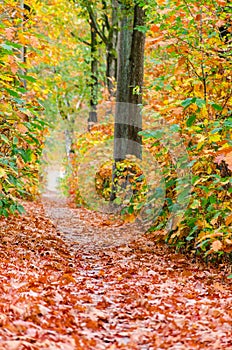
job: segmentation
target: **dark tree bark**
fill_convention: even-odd
[[[117,90],[116,99],[115,123],[114,132],[114,163],[112,173],[112,189],[110,199],[112,202],[116,197],[116,185],[117,179],[116,168],[117,162],[124,160],[129,154],[139,159],[142,159],[142,142],[141,138],[138,134],[142,129],[142,117],[141,113],[142,95],[142,91],[144,68],[144,54],[145,34],[138,30],[137,26],[144,26],[145,22],[145,14],[143,9],[136,3],[132,12],[122,5],[123,16],[121,22],[121,29],[119,39],[118,62]]]
[[[24,0],[20,0],[20,8],[21,8],[23,12],[22,14],[22,18],[21,27],[22,31],[24,31],[24,27],[25,23],[28,19],[27,15],[27,11],[29,13],[31,9],[30,6],[26,5],[24,2]],[[26,58],[27,50],[26,46],[23,45],[21,48],[21,59],[22,63],[26,63]],[[27,83],[25,79],[22,80],[24,88],[28,87],[27,86]],[[27,74],[26,69],[22,69],[22,74],[25,75]]]
[[[142,103],[142,91],[144,72],[144,56],[145,38],[145,33],[135,28],[145,26],[145,14],[143,9],[137,4],[134,9],[134,22],[132,38],[131,51],[129,61],[129,93],[128,102],[131,103],[137,104],[137,105]],[[137,87],[136,91],[133,90]]]
[[[111,0],[111,15],[108,15],[107,2],[104,0],[102,0],[103,16],[102,14],[101,20],[102,24],[99,24],[97,15],[94,11],[94,1],[87,1],[83,2],[83,6],[85,7],[88,12],[91,30],[91,76],[92,80],[91,87],[91,99],[90,103],[91,109],[89,116],[88,125],[89,130],[92,124],[97,123],[97,115],[98,85],[98,66],[97,51],[98,43],[101,42],[105,44],[106,50],[106,81],[110,99],[114,93],[114,87],[113,80],[116,80],[117,64],[117,56],[116,52],[118,32],[118,0]]]
[[[134,28],[132,36],[132,40],[131,51],[129,62],[129,94],[128,99],[130,111],[130,126],[128,129],[128,139],[133,141],[128,144],[128,153],[136,156],[141,159],[142,157],[142,138],[138,134],[142,129],[142,117],[141,113],[142,95],[142,91],[144,72],[144,57],[145,37],[144,33],[136,29],[139,26],[144,26],[145,22],[145,15],[144,11],[140,6],[136,5],[134,11]]]
[[[112,9],[111,18],[111,22],[110,24],[108,18],[106,18],[106,23],[108,27],[108,35],[106,45],[106,72],[107,86],[110,98],[113,97],[114,93],[114,85],[113,80],[116,81],[117,79],[117,55],[118,31],[118,2],[117,0],[113,0],[111,1]]]
[[[90,42],[91,48],[91,72],[90,93],[90,109],[88,121],[88,130],[90,130],[93,125],[93,124],[97,122],[97,114],[98,92],[98,69],[97,48],[97,34],[92,20],[90,17],[91,38],[91,44]]]
[[[129,11],[122,7],[124,14],[121,23],[121,30],[119,40],[118,63],[117,93],[116,98],[117,103],[116,107],[114,140],[114,158],[116,162],[125,159],[128,154],[133,155],[141,159],[142,155],[141,138],[138,134],[142,127],[142,117],[140,107],[142,100],[143,71],[144,61],[144,54],[145,34],[137,29],[137,26],[143,26],[145,22],[145,15],[144,11],[140,6],[136,4],[133,10],[133,15],[129,9]]]

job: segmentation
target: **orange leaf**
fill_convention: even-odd
[[[231,152],[225,156],[225,161],[227,164],[229,169],[232,171],[232,152]]]
[[[17,129],[20,133],[25,134],[28,130],[26,126],[24,124],[20,123],[17,125]]]
[[[223,0],[217,0],[218,5],[221,6],[225,6],[227,3],[227,1]]]
[[[134,214],[127,214],[126,216],[125,214],[124,221],[124,222],[129,223],[131,223],[135,221],[136,217],[136,215]]]
[[[13,28],[5,28],[6,39],[7,38],[10,42],[14,37],[15,29]]]
[[[232,214],[231,214],[227,216],[225,220],[226,225],[229,226],[232,222]]]
[[[10,65],[11,72],[14,74],[16,74],[19,68],[17,65],[17,64],[14,63]]]
[[[158,32],[160,28],[159,27],[158,25],[153,24],[150,29],[151,29],[151,30],[153,33]]]

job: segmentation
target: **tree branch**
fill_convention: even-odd
[[[105,36],[101,31],[96,21],[96,19],[92,10],[91,5],[87,4],[87,6],[86,7],[89,14],[90,19],[92,23],[92,25],[94,29],[99,36],[106,45],[107,43],[107,38]]]

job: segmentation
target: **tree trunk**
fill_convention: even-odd
[[[90,93],[90,109],[88,121],[88,130],[91,130],[92,125],[97,122],[97,110],[98,90],[98,69],[97,48],[97,34],[94,26],[90,18],[91,38],[91,72]]]
[[[20,0],[20,8],[21,8],[23,12],[22,13],[22,18],[21,25],[22,33],[24,30],[24,23],[27,18],[26,14],[25,13],[25,9],[30,10],[30,8],[29,6],[24,4],[24,0]],[[26,46],[22,45],[21,50],[21,60],[24,65],[26,62]],[[27,83],[25,79],[22,80],[24,88],[26,88],[27,87]],[[26,70],[25,68],[20,70],[22,71],[21,73],[22,75],[26,75]]]
[[[144,11],[140,6],[136,5],[134,9],[134,21],[131,50],[129,62],[129,94],[128,99],[130,111],[130,126],[128,130],[128,139],[134,141],[128,144],[128,153],[136,156],[141,159],[142,157],[142,138],[137,133],[142,130],[142,117],[141,113],[142,95],[142,91],[144,72],[144,57],[145,37],[145,33],[135,29],[139,26],[144,26],[145,22],[145,15]]]
[[[118,63],[118,71],[117,84],[115,124],[114,137],[114,158],[116,162],[125,159],[127,154],[133,155],[141,159],[142,155],[141,138],[138,134],[142,127],[142,117],[140,107],[142,100],[143,69],[144,63],[144,54],[145,34],[135,28],[138,26],[143,26],[145,19],[144,10],[136,4],[132,15],[128,10],[121,9],[125,11],[121,23],[121,30],[119,40]]]
[[[127,153],[128,139],[128,130],[129,122],[128,109],[129,87],[129,61],[131,50],[132,39],[133,25],[133,14],[130,12],[129,14],[122,5],[121,7],[123,14],[120,25],[121,30],[119,35],[118,56],[117,80],[116,103],[115,119],[114,132],[114,158],[115,162],[125,159]]]
[[[114,85],[113,80],[116,81],[117,79],[117,55],[116,50],[117,52],[118,34],[118,1],[116,0],[112,0],[111,2],[112,6],[111,23],[109,28],[109,32],[107,40],[106,51],[106,70],[107,86],[110,98],[114,96]]]
[[[119,38],[118,63],[117,89],[114,134],[114,160],[112,180],[112,190],[110,200],[113,201],[116,197],[116,181],[117,175],[115,171],[117,162],[124,160],[128,155],[132,155],[142,160],[142,142],[141,138],[137,133],[142,130],[142,118],[141,111],[142,95],[144,55],[145,34],[137,29],[137,26],[143,26],[145,22],[145,16],[144,11],[140,6],[135,5],[132,13],[124,8],[121,9],[124,13],[121,22],[121,30]]]

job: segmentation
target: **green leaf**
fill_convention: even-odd
[[[13,98],[13,101],[16,102],[16,103],[21,105],[25,103],[24,102],[22,99],[18,98]]]
[[[21,49],[23,45],[18,43],[12,42],[7,40],[5,43],[6,44],[8,44],[6,45],[12,48],[13,47],[14,48]]]
[[[188,98],[183,101],[182,101],[181,105],[185,108],[187,108],[188,107],[196,101],[196,100],[195,96],[194,98]]]
[[[231,274],[227,276],[228,279],[232,279],[232,274]]]
[[[175,132],[179,132],[180,130],[181,129],[179,124],[172,124],[170,127],[170,131]]]
[[[26,93],[28,91],[26,89],[21,87],[17,87],[17,90],[22,93]]]
[[[189,127],[191,127],[195,121],[196,119],[196,115],[190,115],[187,120],[186,122],[186,126]]]
[[[0,134],[1,139],[5,142],[5,143],[10,144],[10,142],[8,138],[3,134]]]
[[[140,132],[139,131],[139,135],[143,136],[145,138],[153,138],[158,139],[162,138],[163,134],[164,134],[164,130],[145,130]]]
[[[36,79],[35,78],[31,76],[25,75],[20,74],[19,77],[22,79],[26,80],[30,82],[36,82]]]
[[[223,130],[221,129],[223,128],[219,127],[214,129],[209,133],[211,134],[215,134]]]
[[[223,108],[221,108],[223,107],[217,104],[213,103],[211,104],[214,109],[218,111],[222,111]]]
[[[16,145],[18,144],[18,138],[14,136],[13,140],[13,144]]]
[[[135,30],[138,30],[140,32],[145,33],[149,30],[148,29],[146,26],[136,26]]]
[[[11,45],[8,45],[4,43],[2,43],[1,45],[0,43],[0,47],[1,47],[5,50],[9,52],[7,53],[13,54],[14,53],[13,48]]]
[[[122,198],[119,197],[115,198],[113,202],[118,205],[122,204],[121,203],[121,199]]]
[[[198,107],[201,108],[204,106],[205,106],[206,102],[204,99],[196,98],[195,102]]]
[[[20,154],[25,163],[30,162],[31,160],[32,151],[29,149],[26,150],[22,149],[17,149],[15,153],[18,154]]]
[[[15,91],[11,89],[5,88],[5,89],[10,95],[14,97],[19,98],[19,94]]]
[[[133,205],[130,205],[127,211],[128,211],[128,214],[133,214],[134,213],[134,209]]]
[[[136,182],[139,182],[145,179],[145,176],[143,174],[141,175],[140,176],[136,178]]]
[[[26,212],[23,206],[19,204],[17,204],[16,208],[19,213],[22,214]]]
[[[228,119],[223,122],[225,123],[223,123],[225,127],[227,127],[232,128],[232,118],[228,118]]]

